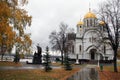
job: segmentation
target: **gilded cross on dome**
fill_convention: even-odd
[[[95,14],[91,12],[90,3],[89,4],[89,12],[83,17],[86,18],[96,18],[96,15]]]
[[[89,13],[91,10],[90,5],[90,1],[89,4]]]

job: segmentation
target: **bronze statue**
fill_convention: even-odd
[[[38,43],[37,48],[37,52],[34,53],[33,60],[33,64],[41,64],[42,62],[42,49],[39,45]]]

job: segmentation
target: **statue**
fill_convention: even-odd
[[[40,58],[42,58],[42,54],[40,53],[42,53],[42,49],[39,45],[38,43],[37,48],[37,54],[35,51],[33,58],[33,64],[41,64],[42,63],[42,59]]]
[[[37,46],[38,54],[41,54],[42,50],[40,46],[39,47],[39,43]]]
[[[37,53],[35,50],[35,54],[34,52],[32,63],[29,63],[27,60],[26,63],[29,64],[42,64],[42,49],[39,45],[38,43],[37,48]]]

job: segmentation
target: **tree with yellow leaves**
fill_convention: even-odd
[[[28,0],[0,0],[0,54],[2,54],[2,58],[4,54],[7,50],[7,52],[11,52],[11,51],[13,47],[13,46],[17,44],[18,45],[16,46],[21,48],[19,52],[25,50],[24,48],[23,48],[26,42],[30,44],[30,45],[27,45],[28,50],[30,46],[31,46],[32,41],[29,36],[28,38],[27,36],[27,40],[25,39],[25,35],[27,35],[24,30],[26,27],[31,25],[31,21],[32,17],[28,15],[27,11],[23,9],[23,5],[24,7],[28,2]]]
[[[31,41],[30,36],[31,35],[27,34],[25,35],[24,36],[24,41],[23,39],[24,43],[23,45],[24,45],[23,51],[25,52],[23,53],[31,53],[31,47],[30,47],[32,44],[32,39]]]

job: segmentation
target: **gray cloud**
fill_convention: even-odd
[[[44,46],[48,45],[48,41],[49,41],[48,37],[51,31],[56,30],[59,28],[60,21],[61,23],[62,21],[69,25],[69,27],[72,27],[76,29],[76,25],[79,20],[84,17],[84,15],[88,12],[89,6],[89,1],[91,5],[92,10],[93,9],[97,9],[97,4],[102,1],[105,1],[103,0],[29,0],[29,4],[26,6],[26,10],[27,9],[29,14],[32,15],[33,18],[31,28],[27,31],[32,33],[31,37],[32,39],[34,44],[40,43],[41,46],[46,47]]]

